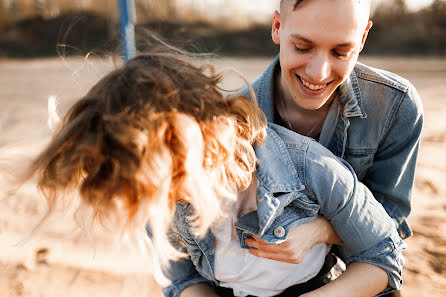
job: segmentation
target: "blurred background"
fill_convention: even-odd
[[[135,0],[137,49],[144,50],[145,28],[157,33],[169,41],[197,52],[212,52],[225,55],[248,56],[270,56],[276,53],[277,49],[270,40],[270,32],[271,12],[279,7],[279,0]],[[119,45],[118,0],[0,0],[0,57],[30,57],[53,56],[60,54],[60,45],[64,46],[63,55],[83,55],[92,51],[99,54],[115,53]],[[374,1],[372,19],[375,23],[364,53],[372,55],[446,55],[446,2],[442,0],[393,0],[379,1]]]
[[[55,98],[58,113],[62,115],[72,103],[85,94],[100,77],[121,63],[121,56],[118,0],[0,0],[0,295],[10,297],[161,297],[162,292],[151,276],[150,258],[117,241],[112,231],[92,225],[91,239],[83,232],[75,229],[71,208],[58,212],[41,228],[28,237],[47,209],[46,202],[38,192],[33,181],[25,186],[14,196],[5,195],[10,175],[23,165],[47,143],[52,133],[48,126],[48,98]],[[446,120],[446,0],[374,0],[372,19],[374,24],[359,60],[367,65],[389,70],[410,80],[420,93],[425,111],[425,121],[412,200],[413,209],[409,222],[415,234],[407,240],[409,247],[405,254],[403,297],[446,297]],[[136,22],[136,48],[141,51],[147,48],[150,32],[154,32],[169,42],[197,53],[214,53],[199,63],[211,62],[220,70],[227,67],[235,67],[250,81],[260,75],[279,51],[270,38],[272,14],[279,4],[277,0],[135,0]],[[223,87],[235,89],[244,83],[236,76],[226,76]]]

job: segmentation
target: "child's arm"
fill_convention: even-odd
[[[352,263],[344,273],[336,279],[318,289],[300,296],[303,297],[342,297],[346,296],[353,297],[372,297],[383,291],[387,287],[388,281],[388,276],[385,270],[373,265],[366,263]]]

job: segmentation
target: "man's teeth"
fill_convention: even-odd
[[[302,83],[307,87],[312,90],[319,90],[325,88],[327,84],[321,85],[315,85],[308,82],[303,79],[304,78],[299,77]]]

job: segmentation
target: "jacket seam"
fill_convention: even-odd
[[[303,166],[303,170],[302,170],[304,185],[306,190],[307,190],[309,198],[310,198],[314,201],[318,203],[317,198],[313,191],[312,187],[309,186],[306,173],[307,165],[308,151],[312,142],[315,142],[315,140],[310,140],[312,141],[309,141],[304,151]]]
[[[369,81],[381,84],[392,88],[402,92],[407,92],[408,88],[409,88],[407,84],[399,83],[393,81],[385,78],[379,77],[379,76],[366,73],[357,68],[354,69],[356,75],[359,79],[363,79]]]

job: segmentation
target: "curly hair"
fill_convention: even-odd
[[[147,237],[143,227],[149,223],[153,233],[152,246],[165,255],[169,248],[166,233],[174,212],[176,202],[182,201],[190,203],[196,211],[193,220],[195,232],[203,234],[222,213],[221,199],[235,199],[237,190],[245,188],[251,183],[256,163],[255,153],[252,145],[262,141],[265,135],[265,118],[254,98],[252,103],[242,95],[223,96],[218,86],[223,74],[215,74],[211,65],[196,67],[184,57],[177,54],[156,52],[137,56],[104,77],[68,111],[49,144],[32,163],[24,179],[37,175],[39,189],[47,199],[50,211],[67,192],[78,191],[82,205],[93,211],[95,219],[101,222],[105,219],[111,219],[114,230],[138,232],[140,237]]]

